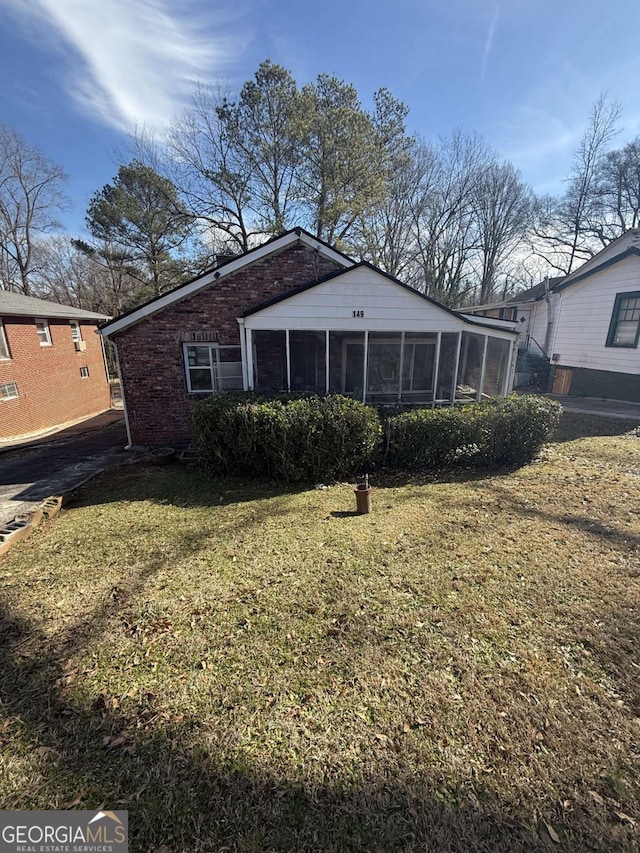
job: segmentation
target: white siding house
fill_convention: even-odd
[[[519,349],[529,354],[543,354],[551,366],[550,388],[557,393],[640,402],[640,230],[634,228],[609,245],[570,275],[546,285],[539,285],[507,304],[517,306],[526,319],[520,327]],[[476,306],[471,310],[477,315],[495,312],[500,306]]]

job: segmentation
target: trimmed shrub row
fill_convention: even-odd
[[[380,466],[406,470],[442,470],[460,466],[475,468],[514,466],[531,461],[551,435],[559,420],[561,409],[557,402],[534,396],[501,398],[457,408],[398,410],[377,410],[353,399],[337,395],[264,398],[254,394],[240,392],[216,395],[194,404],[191,413],[192,432],[204,463],[212,473],[249,475],[292,482],[323,481],[342,478]]]
[[[525,464],[535,457],[556,428],[561,414],[561,408],[557,402],[536,396],[513,396],[506,398],[498,398],[457,408],[421,409],[391,413],[384,420],[385,445],[384,464],[389,467],[411,470],[429,469],[440,470],[458,466],[478,468],[515,466]]]
[[[355,400],[340,395],[263,398],[246,392],[215,395],[194,405],[191,414],[192,433],[205,465],[214,473],[230,473],[266,477],[290,482],[330,480],[347,476],[376,458],[380,441],[381,425],[376,411]]]

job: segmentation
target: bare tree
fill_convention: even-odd
[[[434,160],[414,215],[413,231],[417,249],[418,269],[413,283],[428,294],[448,305],[457,306],[468,300],[469,293],[474,289],[474,278],[471,263],[477,236],[474,218],[474,197],[480,174],[494,156],[481,137],[458,132],[439,142]]]
[[[621,113],[620,105],[616,102],[609,102],[603,93],[593,105],[587,127],[574,154],[565,194],[558,200],[547,199],[538,209],[538,220],[535,233],[542,243],[541,253],[555,270],[568,274],[580,263],[592,257],[607,241],[603,237],[597,203],[597,179],[608,145],[618,132],[617,123]]]
[[[608,152],[601,162],[597,172],[595,193],[596,197],[595,204],[600,224],[599,239],[605,244],[620,236],[628,229],[640,227],[640,136],[625,145],[620,149]]]
[[[34,280],[34,292],[37,296],[87,310],[101,312],[113,317],[133,307],[141,301],[143,295],[140,281],[125,264],[121,258],[116,260],[116,246],[108,244],[90,246],[79,240],[70,240],[65,234],[38,240],[34,247],[34,253],[37,257],[39,271]]]
[[[479,269],[479,284],[476,297],[480,304],[490,301],[496,289],[499,273],[505,271],[505,264],[522,245],[532,225],[533,211],[533,193],[521,180],[517,170],[509,163],[494,162],[481,170],[473,190],[474,208],[473,215],[477,232],[476,252]]]
[[[59,227],[56,215],[68,204],[63,189],[67,178],[62,169],[48,159],[37,149],[30,146],[12,129],[0,125],[0,286],[4,289],[15,289],[29,295],[31,288],[31,280],[34,273],[34,245],[38,237]]]

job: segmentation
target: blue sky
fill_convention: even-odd
[[[635,0],[618,0],[605,5],[595,0],[399,0],[327,0],[311,3],[269,0],[0,0],[0,122],[12,127],[68,171],[73,205],[64,218],[66,227],[75,232],[81,229],[87,201],[117,172],[118,152],[126,149],[127,129],[143,125],[162,129],[187,101],[196,80],[223,81],[236,91],[266,57],[290,69],[300,86],[325,71],[355,84],[366,107],[374,91],[383,85],[410,107],[408,128],[428,138],[449,134],[455,127],[480,132],[538,192],[559,191],[592,104],[603,90],[624,109],[617,145],[640,134],[639,46],[640,4]]]

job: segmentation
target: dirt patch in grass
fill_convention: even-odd
[[[0,568],[3,607],[0,617],[0,805],[5,808],[128,807],[132,850],[210,851],[371,850],[497,851],[638,849],[640,700],[638,655],[640,571],[640,440],[631,432],[617,435],[605,420],[565,415],[562,438],[526,469],[479,478],[378,482],[371,516],[352,516],[353,494],[348,484],[293,492],[229,481],[208,481],[193,469],[134,467],[104,477],[81,492],[74,505],[3,558]]]

